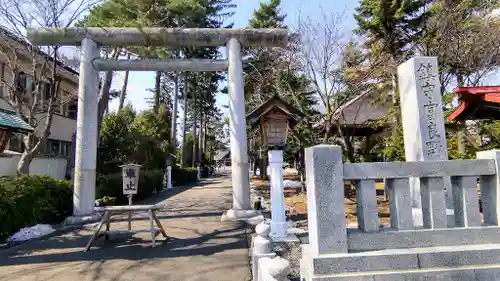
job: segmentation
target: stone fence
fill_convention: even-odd
[[[303,253],[303,260],[313,258],[311,266],[315,274],[328,274],[389,269],[392,262],[401,264],[401,256],[385,251],[385,258],[389,257],[394,261],[384,260],[385,265],[380,265],[380,257],[377,257],[379,263],[370,268],[369,258],[384,250],[434,247],[465,246],[494,243],[500,243],[500,227],[498,227],[500,212],[500,176],[497,172],[500,164],[500,150],[477,152],[477,160],[454,160],[405,162],[342,163],[342,150],[339,146],[319,145],[307,148],[305,154],[307,178],[309,244]],[[358,228],[346,228],[346,215],[344,203],[344,180],[355,182]],[[390,227],[381,227],[377,209],[376,180],[385,179],[389,195]],[[423,227],[414,227],[412,215],[412,205],[409,183],[409,177],[419,178],[421,189]],[[446,203],[444,178],[451,177],[452,195],[455,218],[454,224],[451,228],[447,223]],[[338,257],[345,257],[364,254],[363,267],[353,264],[340,265]],[[337,257],[331,264],[336,270],[324,268],[319,257]],[[478,191],[480,189],[482,204],[482,216],[480,212]],[[420,268],[422,261],[407,266]],[[456,258],[449,265],[456,264]]]
[[[343,164],[341,147],[336,146],[320,145],[306,149],[306,160],[308,196],[309,238],[313,253],[321,254],[345,253],[352,251],[408,247],[448,246],[458,244],[469,244],[483,241],[484,236],[479,234],[487,230],[480,225],[497,226],[499,222],[500,208],[498,204],[500,193],[500,178],[497,172],[500,159],[500,151],[485,151],[477,153],[477,160],[451,160],[412,162],[384,162]],[[381,231],[378,215],[375,182],[379,179],[385,179],[389,193],[390,219],[390,229]],[[355,181],[358,225],[358,229],[347,229],[344,206],[344,180]],[[417,177],[421,179],[422,211],[424,224],[423,229],[414,229],[413,223],[409,182],[409,177]],[[444,177],[451,177],[455,219],[455,227],[447,229]],[[478,178],[482,197],[483,221],[481,221],[478,193]],[[500,234],[500,228],[487,228],[494,232]],[[413,245],[407,245],[410,240]]]
[[[253,281],[289,281],[287,276],[290,270],[290,264],[287,260],[277,256],[273,251],[273,243],[269,237],[270,230],[270,226],[263,222],[256,226],[256,235],[253,240],[252,251],[252,271]]]

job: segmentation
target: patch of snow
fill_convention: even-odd
[[[302,234],[307,233],[307,230],[299,228],[288,228],[287,231],[288,233],[293,234]]]
[[[298,175],[298,173],[297,169],[293,168],[286,168],[283,170],[283,174],[286,175]]]
[[[54,232],[55,231],[50,225],[46,224],[37,224],[37,225],[20,229],[20,230],[10,237],[9,237],[7,241],[11,243],[20,242],[25,241],[43,236]]]
[[[491,12],[491,16],[492,15],[495,17],[500,17],[500,8],[496,9]]]
[[[284,180],[283,183],[284,188],[301,188],[302,186],[302,184],[300,182],[296,181],[288,180]]]

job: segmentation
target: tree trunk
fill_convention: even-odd
[[[106,71],[102,79],[98,105],[98,136],[100,133],[100,129],[102,121],[104,117],[104,114],[108,105],[109,101],[109,97],[112,81],[113,75],[113,71]],[[99,139],[98,137],[98,141],[99,143]]]
[[[204,159],[203,158],[204,151],[203,144],[204,125],[204,116],[203,112],[200,111],[200,126],[198,136],[198,160],[202,163]]]
[[[306,191],[305,178],[306,178],[305,169],[304,149],[302,147],[299,151],[298,167],[298,171],[300,176],[301,187],[301,191],[304,192]]]
[[[129,75],[129,71],[126,71],[124,76],[124,80],[122,86],[120,96],[118,110],[119,110],[123,109],[126,96],[126,94],[128,83]],[[129,57],[130,59],[130,56]]]
[[[26,149],[25,149],[20,158],[17,168],[17,173],[18,175],[25,174],[29,174],[30,168],[30,164],[32,161],[34,157],[34,154]]]
[[[206,152],[207,150],[207,143],[208,127],[208,119],[209,118],[205,117],[204,126],[203,143],[203,151]]]
[[[154,111],[157,115],[158,113],[160,103],[160,99],[161,89],[160,90],[161,84],[161,76],[162,72],[158,71],[156,72],[155,81],[155,98]]]
[[[268,167],[267,159],[264,155],[261,160],[261,166],[260,177],[261,179],[265,179],[267,176],[267,165]]]
[[[193,107],[192,105],[193,111],[193,144],[192,148],[193,150],[192,163],[192,167],[195,167],[197,162],[197,144],[198,146],[197,137],[197,116],[198,112],[197,105],[197,87],[196,80],[194,84],[193,99]]]
[[[184,95],[183,106],[184,110],[183,114],[182,141],[181,146],[180,165],[181,169],[183,167],[185,159],[185,154],[184,152],[185,148],[186,130],[187,124],[187,120],[188,102],[187,104],[188,98],[188,76],[186,72],[184,79]]]
[[[175,87],[173,95],[172,118],[171,139],[171,144],[174,149],[175,150],[177,146],[176,144],[177,142],[177,138],[176,140],[177,134],[177,113],[178,109],[177,109],[179,89],[179,85],[180,75],[176,72],[174,83],[174,87]]]
[[[98,110],[98,136],[99,136],[101,123],[103,119],[105,111],[108,106],[109,102],[109,98],[111,87],[113,76],[113,71],[106,71],[101,81],[101,87],[99,95]],[[113,59],[117,59],[119,55],[120,51],[117,47],[116,49],[113,50],[111,57]],[[99,142],[99,138],[98,139],[98,144]]]
[[[342,125],[339,123],[341,122],[336,121],[335,127],[336,125],[337,132],[340,137],[341,138],[344,145],[344,149],[348,160],[352,163],[356,162],[355,161],[354,150],[352,143],[352,141],[349,136],[345,134],[342,130]]]
[[[330,138],[331,128],[331,124],[329,120],[325,120],[324,128],[325,134],[324,132],[323,143],[326,144],[328,143],[329,136]]]
[[[457,140],[457,145],[458,153],[463,156],[466,152],[466,146],[465,131],[464,133],[465,127],[465,121],[462,127],[462,124],[459,124],[456,136]],[[456,74],[457,84],[458,87],[462,87],[464,84],[464,79],[461,73],[457,72]]]

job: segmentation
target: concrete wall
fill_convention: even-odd
[[[60,115],[54,114],[53,117],[52,124],[50,130],[51,132],[49,136],[50,139],[66,141],[71,142],[72,140],[72,135],[76,130],[76,120],[71,119]],[[45,125],[42,121],[36,128],[37,133],[42,132]],[[39,114],[42,115],[44,114]],[[37,117],[38,119],[38,114]]]
[[[60,158],[56,157],[52,158],[42,157],[36,157],[30,165],[30,175],[47,175],[57,179],[65,179],[65,174],[67,162],[66,158]],[[20,154],[15,153],[9,154],[0,155],[0,176],[15,175],[18,163],[20,158]]]

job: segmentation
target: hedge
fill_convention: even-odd
[[[181,168],[177,166],[172,170],[172,181],[174,186],[186,185],[197,181],[197,169],[195,168]]]
[[[30,176],[27,175],[18,177],[0,177],[0,242],[2,242],[21,228],[41,223],[53,224],[61,222],[72,213],[72,190],[70,182],[57,180],[47,176]]]

